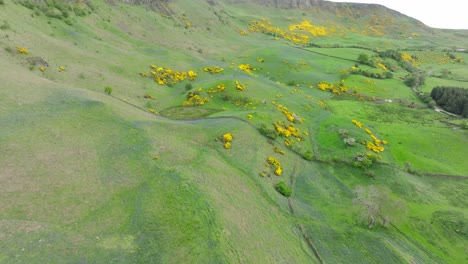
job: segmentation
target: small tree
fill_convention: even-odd
[[[360,53],[357,59],[359,63],[364,64],[369,64],[370,60],[370,59],[369,55],[365,53],[361,53],[361,55]]]
[[[462,121],[460,124],[460,127],[463,129],[468,129],[468,123],[466,121]]]
[[[290,188],[286,185],[284,181],[281,181],[275,185],[275,190],[277,191],[281,194],[286,197],[288,197],[290,196],[292,192]]]
[[[112,87],[107,86],[104,88],[104,92],[108,95],[111,95],[113,89],[112,88]]]

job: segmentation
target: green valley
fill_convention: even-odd
[[[140,0],[126,1],[110,0],[54,1],[5,0],[0,3],[0,263],[463,263],[467,261],[468,219],[468,120],[461,115],[444,113],[430,96],[435,86],[468,88],[468,30],[432,29],[416,20],[382,6],[321,1]]]

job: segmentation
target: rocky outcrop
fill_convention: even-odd
[[[249,2],[256,3],[261,5],[272,6],[279,8],[299,8],[301,9],[308,8],[319,5],[321,3],[326,2],[322,0],[233,0],[229,2],[236,3],[244,3]]]

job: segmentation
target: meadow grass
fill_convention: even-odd
[[[388,104],[360,101],[349,95],[336,95],[311,87],[322,81],[339,82],[342,78],[341,69],[351,67],[360,52],[373,54],[368,50],[354,48],[332,49],[309,48],[319,54],[300,49],[289,43],[258,33],[239,34],[252,20],[267,17],[282,29],[313,14],[292,9],[260,8],[250,3],[235,5],[223,2],[218,5],[193,1],[174,2],[170,7],[176,14],[168,18],[146,8],[121,4],[113,6],[97,0],[94,12],[69,25],[60,20],[31,15],[30,10],[8,1],[2,11],[11,28],[1,32],[0,75],[4,89],[0,89],[0,148],[6,150],[0,157],[2,185],[0,231],[6,237],[1,244],[0,262],[35,263],[54,262],[179,263],[308,263],[321,262],[314,255],[314,247],[325,262],[449,263],[463,261],[466,219],[466,180],[420,176],[415,173],[466,175],[466,130],[453,130],[444,123],[445,117],[429,109],[409,109],[406,103],[419,100],[400,78],[406,73],[400,70],[393,79],[376,80],[350,74],[344,83],[362,95],[397,100]],[[392,227],[370,229],[358,222],[352,201],[355,186],[372,184],[387,187],[409,206],[408,218]],[[338,132],[343,128],[358,140],[369,140],[368,135],[350,122],[358,119],[377,136],[390,142],[382,156],[383,160],[364,171],[348,164],[357,152],[367,151],[361,144],[347,148]],[[336,36],[314,38],[317,44],[332,46],[337,43],[375,48],[416,47],[428,45],[424,39],[379,38],[348,33],[345,38]],[[262,125],[274,130],[273,122],[288,122],[278,103],[305,121],[293,125],[301,130],[302,141],[293,143],[302,151],[313,151],[315,161],[305,160],[297,149],[285,147],[283,135],[270,140],[257,130]],[[195,70],[197,79],[166,86],[138,74],[150,70],[151,64],[180,71]],[[185,86],[192,83],[192,92],[202,87],[202,95],[223,82],[227,92],[213,94],[208,103],[200,107],[181,107],[188,93]],[[28,67],[27,58],[40,57],[50,63],[45,71]],[[285,198],[273,188],[281,180],[293,190],[290,198]],[[282,175],[277,177],[266,163],[268,156],[281,162]],[[456,76],[462,76],[465,70],[459,65],[439,65],[435,69],[451,68]],[[202,71],[205,66],[220,66],[225,70],[216,76]],[[432,85],[453,83],[429,77],[424,92]],[[238,65],[247,63],[258,69],[249,74],[240,70]],[[232,132],[231,148],[225,149],[221,137]],[[10,52],[17,45],[28,47],[29,55]],[[326,24],[326,15],[320,13],[314,23]],[[235,80],[246,86],[245,91],[236,91]],[[113,87],[112,97],[103,93],[105,86]],[[150,108],[162,116],[149,113]],[[154,99],[144,98],[149,93]]]

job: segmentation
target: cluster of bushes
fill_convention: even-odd
[[[360,69],[357,66],[352,72],[353,74],[357,74],[362,75],[366,77],[377,79],[389,79],[393,78],[393,74],[391,71],[377,72],[373,72]]]
[[[22,0],[18,2],[24,6],[34,11],[34,14],[38,15],[42,14],[50,18],[53,18],[61,20],[68,24],[72,25],[71,15],[79,16],[84,16],[91,13],[94,8],[89,1],[72,1],[50,0],[37,1],[35,0]]]
[[[372,78],[379,79],[393,78],[393,73],[399,67],[409,72],[409,73],[404,80],[405,84],[411,87],[419,86],[424,84],[425,80],[425,74],[416,66],[417,64],[418,58],[410,55],[406,53],[402,53],[396,50],[387,50],[379,52],[377,56],[369,56],[368,54],[362,53],[358,56],[357,61],[362,64],[368,65],[375,68],[382,68],[381,65],[385,66],[389,70],[382,73],[376,73],[362,70],[358,69],[354,70],[353,73],[360,74],[364,76]],[[392,59],[398,62],[398,64],[392,63],[391,61],[383,60],[386,58]]]
[[[432,98],[430,93],[421,93],[420,92],[419,97],[423,103],[424,102],[429,108],[435,108],[435,107],[437,104]]]
[[[276,139],[277,135],[277,134],[276,130],[272,128],[268,128],[265,124],[262,124],[258,129],[261,134],[268,138],[273,140]]]
[[[406,53],[402,53],[398,51],[394,50],[387,50],[378,53],[379,57],[392,59],[398,62],[398,66],[410,73],[404,79],[405,84],[411,87],[419,86],[425,84],[425,75],[419,68],[414,65],[417,64],[418,59],[415,55],[411,56]],[[391,66],[394,67],[396,66]]]
[[[419,87],[419,86],[424,84],[425,82],[425,75],[424,73],[419,71],[415,71],[405,76],[404,81],[405,84],[410,87]]]
[[[362,75],[366,77],[377,79],[388,79],[393,78],[393,73],[397,68],[395,64],[389,61],[385,61],[379,56],[370,56],[365,53],[360,53],[357,59],[358,63],[364,64],[370,66],[374,68],[381,69],[384,71],[382,72],[378,72],[366,71],[358,68],[356,64],[352,71],[353,74],[358,74]]]
[[[292,192],[292,190],[288,187],[284,181],[281,181],[275,185],[275,190],[284,196],[287,197],[291,196]]]
[[[443,109],[449,112],[460,115],[464,117],[468,117],[468,89],[457,87],[453,87],[437,86],[432,89],[431,96],[434,101]]]

